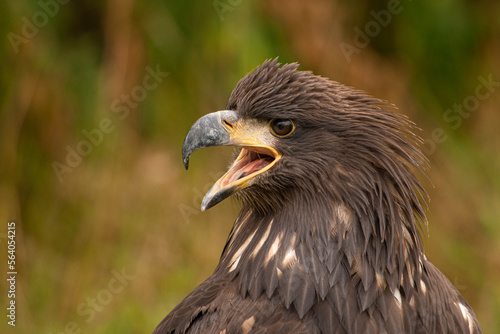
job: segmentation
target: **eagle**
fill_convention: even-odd
[[[241,204],[241,210],[234,223],[215,271],[171,311],[156,328],[154,333],[244,333],[328,333],[349,334],[378,333],[382,334],[405,333],[482,333],[471,307],[445,276],[424,255],[420,233],[427,223],[424,210],[427,196],[415,173],[422,173],[427,163],[419,148],[421,140],[415,133],[416,126],[389,104],[364,93],[308,71],[298,71],[298,63],[280,64],[277,59],[269,59],[238,82],[229,99],[226,109],[203,116],[189,129],[183,144],[183,161],[187,170],[191,154],[201,148],[226,145],[236,147],[235,158],[228,170],[205,195],[200,208],[205,211],[233,194]]]

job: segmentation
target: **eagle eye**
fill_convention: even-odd
[[[293,132],[295,128],[294,124],[291,120],[287,119],[274,119],[269,122],[269,127],[274,135],[280,137],[285,137],[289,135]]]

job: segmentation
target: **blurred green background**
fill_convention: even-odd
[[[202,214],[199,209],[204,192],[226,168],[232,150],[208,149],[195,153],[189,172],[184,172],[180,154],[183,138],[192,123],[201,115],[224,108],[231,91],[240,78],[264,60],[278,56],[282,62],[298,61],[302,68],[355,87],[393,103],[419,125],[431,166],[422,182],[430,194],[429,227],[425,245],[427,256],[447,275],[474,308],[485,333],[500,333],[500,2],[455,0],[437,1],[357,1],[296,0],[136,1],[12,0],[0,2],[0,58],[0,235],[1,267],[2,333],[148,333],[182,298],[213,271],[239,207],[231,199]],[[6,326],[7,221],[17,223],[17,327]],[[73,150],[84,152],[78,159]]]

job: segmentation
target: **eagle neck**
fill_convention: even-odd
[[[288,308],[292,303],[301,316],[307,308],[300,296],[304,292],[299,286],[321,299],[325,298],[334,285],[358,284],[360,289],[375,289],[390,288],[393,292],[403,283],[411,284],[420,279],[418,268],[421,251],[409,231],[404,235],[390,235],[397,230],[377,234],[376,227],[368,222],[377,213],[363,214],[355,211],[345,204],[333,203],[324,203],[308,204],[303,201],[301,206],[285,207],[273,214],[261,214],[248,207],[243,207],[233,227],[216,272],[231,280],[238,282],[241,294],[256,299],[264,292],[270,299],[275,293],[280,296]],[[388,221],[387,226],[397,223]]]

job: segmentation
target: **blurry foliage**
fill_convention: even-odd
[[[31,37],[14,48],[8,37],[10,33],[21,35],[24,23],[42,10],[39,0],[1,2],[0,43],[0,205],[2,233],[8,220],[17,221],[18,320],[15,332],[2,321],[1,332],[32,333],[60,333],[72,322],[85,333],[139,333],[151,331],[167,312],[214,269],[239,206],[228,200],[202,215],[198,208],[202,197],[217,175],[224,171],[231,152],[219,149],[196,152],[189,173],[183,171],[180,153],[183,137],[193,121],[205,113],[223,109],[235,82],[265,59],[279,56],[282,62],[299,61],[303,68],[356,87],[394,103],[425,130],[420,135],[429,139],[434,128],[442,127],[449,138],[430,155],[429,181],[423,180],[431,196],[429,236],[425,244],[429,258],[455,283],[475,310],[485,333],[500,332],[500,222],[500,136],[498,132],[500,92],[496,91],[454,131],[443,121],[443,112],[473,93],[480,75],[500,81],[499,4],[458,0],[436,1],[401,1],[403,10],[348,62],[339,48],[340,42],[353,43],[355,26],[362,28],[374,18],[369,12],[387,9],[387,1],[336,2],[321,0],[306,2],[277,0],[264,2],[244,1],[219,14],[211,1],[73,1],[59,5],[55,14]],[[98,129],[102,119],[109,118],[114,128],[59,182],[51,163],[65,163],[68,146],[74,149],[86,138],[82,132]],[[123,95],[129,95],[142,84],[148,67],[169,73],[163,80],[121,118],[113,103],[124,106]],[[85,313],[89,298],[103,297],[114,271],[123,269],[135,278],[96,312],[91,321]],[[5,235],[1,234],[1,251],[6,254]]]

